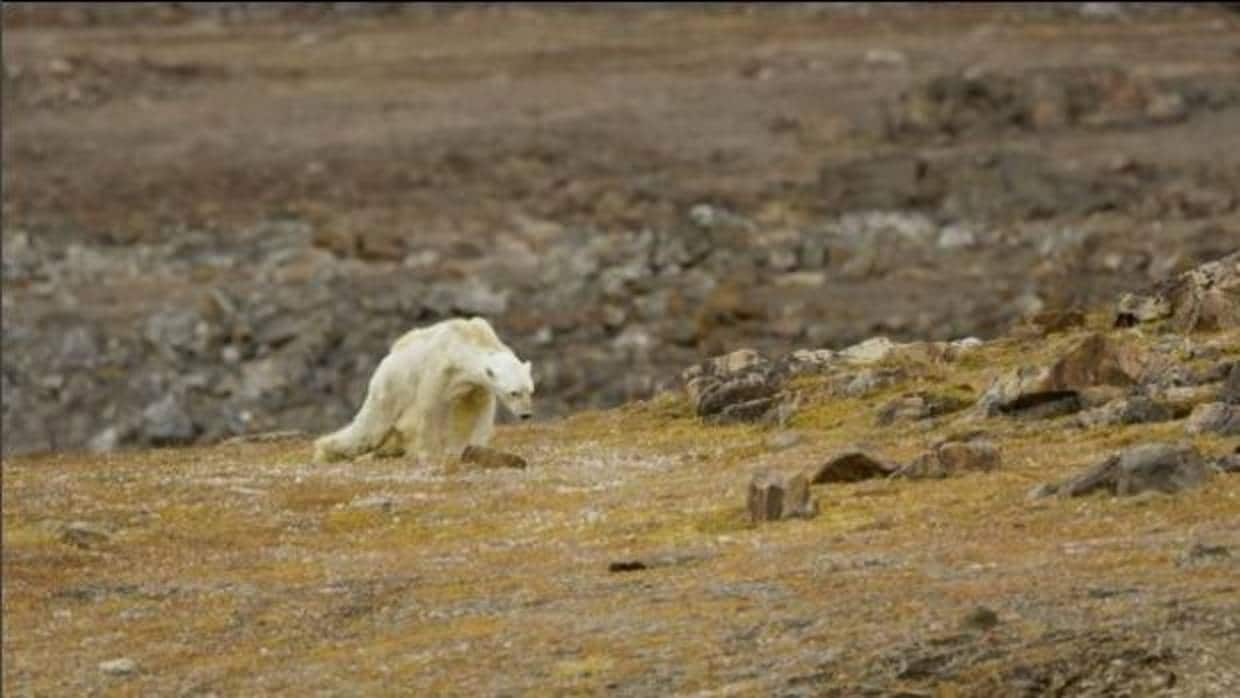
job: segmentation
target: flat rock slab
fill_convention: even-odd
[[[528,468],[528,463],[525,459],[518,455],[489,448],[471,445],[467,447],[462,454],[461,459],[462,463],[473,464],[485,469],[500,469],[504,468],[523,469]]]
[[[813,484],[858,482],[863,480],[888,477],[900,469],[898,465],[882,460],[860,450],[848,450],[834,455],[825,463],[816,469],[810,480]]]
[[[1118,496],[1131,496],[1147,492],[1174,494],[1201,486],[1211,478],[1212,470],[1194,446],[1185,444],[1152,443],[1131,448],[1112,456],[1090,468],[1081,475],[1061,483],[1038,486],[1033,494],[1034,498],[1055,495],[1063,497],[1078,497],[1102,491]]]
[[[989,472],[998,468],[1002,462],[999,450],[995,444],[987,440],[971,440],[969,441],[949,441],[939,444],[899,470],[895,476],[911,479],[936,479],[949,477],[964,472]]]

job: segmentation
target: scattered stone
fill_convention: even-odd
[[[1240,435],[1240,406],[1221,402],[1215,402],[1198,405],[1194,408],[1187,421],[1185,427],[1187,433],[1195,435],[1200,434],[1217,434],[1227,436]]]
[[[103,661],[98,666],[99,670],[104,673],[115,676],[125,676],[130,675],[136,672],[138,668],[136,662],[129,658],[118,658],[118,659]]]
[[[609,563],[608,571],[612,573],[616,573],[636,571],[640,571],[648,569],[646,564],[640,561],[617,561]]]
[[[978,606],[968,613],[963,620],[962,625],[966,630],[986,631],[998,625],[1000,621],[997,613],[993,610],[984,606]]]
[[[906,65],[908,61],[907,55],[898,50],[890,49],[875,48],[867,50],[864,56],[864,60],[866,64],[876,66],[890,66],[897,67]]]
[[[485,469],[501,469],[505,468],[518,469],[524,469],[528,468],[528,463],[522,456],[481,446],[471,445],[466,447],[461,456],[461,462],[476,465]]]
[[[1052,494],[1065,497],[1078,497],[1104,490],[1115,496],[1132,496],[1147,492],[1173,494],[1198,487],[1209,480],[1212,473],[1195,447],[1185,444],[1154,443],[1131,448],[1108,458],[1089,469],[1081,475],[1040,491],[1043,497]]]
[[[1175,418],[1173,409],[1146,396],[1135,396],[1109,402],[1102,406],[1080,413],[1075,420],[1078,425],[1084,428],[1164,422]]]
[[[1120,299],[1116,322],[1120,326],[1131,326],[1139,323],[1171,318],[1175,330],[1184,333],[1199,331],[1215,331],[1240,327],[1240,250],[1222,258],[1190,270],[1173,279],[1156,286],[1152,293],[1137,295],[1126,295]]]
[[[759,472],[754,475],[749,485],[747,504],[751,519],[755,522],[774,521],[792,518],[811,518],[818,513],[817,503],[810,496],[809,482],[804,474],[798,474],[790,479],[770,472]]]
[[[1131,327],[1138,324],[1156,321],[1170,317],[1172,313],[1170,302],[1164,297],[1126,293],[1119,299],[1115,323],[1116,327]]]
[[[876,363],[883,360],[898,346],[886,337],[875,337],[840,351],[839,356],[842,360],[856,364],[867,364]]]
[[[142,413],[142,425],[144,437],[154,446],[164,446],[190,443],[198,433],[196,427],[176,396],[170,393],[160,400],[148,406]]]
[[[1229,547],[1224,545],[1215,545],[1197,542],[1177,558],[1177,565],[1182,567],[1187,566],[1194,566],[1224,562],[1231,559],[1231,552]]]
[[[1234,453],[1221,456],[1214,462],[1214,467],[1221,472],[1231,474],[1236,473],[1240,473],[1240,450]],[[1236,449],[1240,449],[1239,445]]]
[[[682,373],[682,379],[697,415],[715,423],[759,421],[779,403],[778,394],[784,382],[784,374],[766,358],[753,350],[739,350],[692,367]]]
[[[769,436],[766,440],[766,444],[769,449],[778,451],[794,447],[804,441],[804,437],[800,432],[792,431],[781,431]]]
[[[888,426],[897,422],[923,420],[949,414],[963,409],[969,405],[969,401],[955,396],[926,392],[920,392],[903,396],[886,404],[880,408],[876,420],[879,426]]]
[[[1135,385],[1144,370],[1144,357],[1130,348],[1116,344],[1101,334],[1093,334],[1081,341],[1049,368],[1024,367],[996,379],[979,401],[979,406],[987,416],[1006,415],[1033,418],[1047,418],[1076,412],[1084,407],[1080,394],[1085,389],[1097,386],[1112,386],[1125,387]]]
[[[1228,373],[1220,392],[1219,398],[1221,401],[1231,405],[1240,405],[1240,362],[1233,362]]]
[[[909,479],[940,479],[953,476],[963,472],[988,472],[998,468],[1001,460],[998,448],[990,441],[980,440],[976,441],[949,441],[937,445],[931,450],[919,456],[907,465],[899,469],[894,476]]]
[[[108,542],[111,535],[105,530],[95,525],[84,522],[74,522],[67,525],[62,531],[60,537],[62,542],[83,549],[91,549]]]
[[[897,465],[878,459],[860,450],[846,450],[831,457],[822,465],[818,467],[810,479],[813,484],[856,482],[869,479],[887,477],[899,470]]]

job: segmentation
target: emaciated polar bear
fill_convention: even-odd
[[[410,331],[396,341],[374,372],[362,407],[349,426],[315,441],[315,461],[326,462],[354,457],[373,451],[381,455],[412,455],[420,460],[459,457],[468,445],[486,446],[492,435],[497,400],[520,419],[530,419],[533,388],[530,363],[520,361],[508,346],[503,345],[486,319],[476,318],[456,318]]]

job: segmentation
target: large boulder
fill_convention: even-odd
[[[1109,457],[1078,476],[1061,483],[1041,486],[1037,492],[1039,496],[1057,495],[1063,497],[1078,497],[1102,491],[1118,496],[1130,496],[1149,491],[1173,494],[1201,486],[1211,478],[1213,472],[1195,446],[1184,444],[1152,443],[1131,448]]]
[[[1117,326],[1127,326],[1170,318],[1172,326],[1179,332],[1214,331],[1240,327],[1240,250],[1217,260],[1201,265],[1155,287],[1151,292],[1143,294],[1129,294],[1120,299],[1116,320]]]

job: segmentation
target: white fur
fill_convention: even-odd
[[[374,451],[381,455],[411,455],[421,460],[458,457],[467,445],[485,446],[492,436],[497,401],[522,419],[530,417],[533,386],[529,362],[521,362],[509,348],[500,341],[489,324],[481,318],[447,320],[428,327],[414,329],[397,340],[374,372],[362,407],[348,426],[315,441],[315,460],[321,462],[351,458]]]

